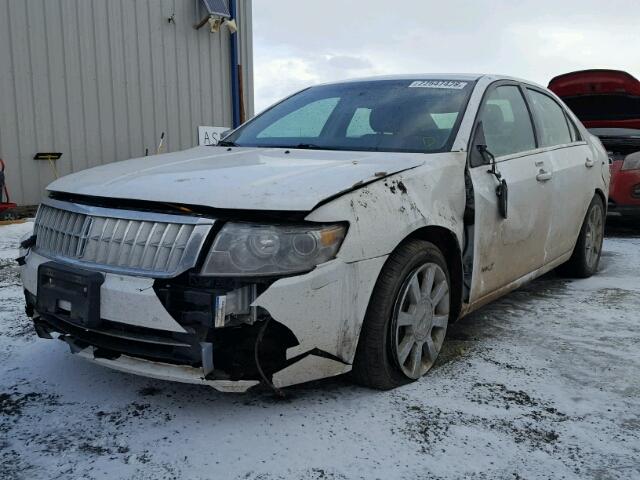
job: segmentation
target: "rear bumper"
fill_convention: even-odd
[[[631,170],[627,171],[621,170],[623,161],[615,161],[611,168],[611,181],[609,195],[609,209],[610,213],[620,215],[636,215],[640,214],[640,170]]]

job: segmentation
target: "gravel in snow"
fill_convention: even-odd
[[[9,479],[66,478],[207,479],[211,478],[261,480],[292,479],[635,479],[640,478],[640,244],[638,232],[606,238],[601,272],[589,280],[571,281],[548,275],[480,310],[451,327],[439,364],[423,380],[389,392],[377,392],[351,385],[346,377],[289,388],[287,400],[278,400],[266,390],[239,395],[218,393],[206,387],[169,383],[111,371],[72,356],[62,342],[37,339],[23,310],[23,302],[15,262],[17,242],[31,224],[0,226],[0,477]]]

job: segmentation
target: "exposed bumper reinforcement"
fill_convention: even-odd
[[[94,347],[88,347],[75,354],[94,363],[114,369],[122,372],[135,374],[157,379],[183,383],[207,385],[221,392],[236,393],[242,393],[259,384],[259,381],[247,380],[236,381],[226,380],[212,380],[206,379],[202,368],[198,368],[157,362],[121,355],[115,360],[94,357]]]

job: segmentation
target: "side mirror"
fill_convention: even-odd
[[[484,164],[488,164],[491,165],[495,163],[495,158],[491,152],[489,150],[486,144],[476,144],[476,149],[480,154],[484,162]]]
[[[495,157],[489,149],[486,143],[482,121],[477,126],[474,138],[474,153],[477,152],[477,156],[481,159],[477,164],[471,166],[486,165],[492,166],[487,172],[495,177],[499,183],[496,188],[497,204],[499,213],[503,219],[507,219],[508,215],[508,185],[505,179],[502,178],[502,174],[498,171]]]

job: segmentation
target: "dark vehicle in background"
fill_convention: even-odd
[[[609,196],[609,212],[613,214],[627,214],[640,216],[640,81],[628,73],[622,71],[598,69],[573,72],[554,77],[549,84],[549,89],[558,95],[566,103],[592,134],[598,136],[609,153],[611,161],[611,180]]]

